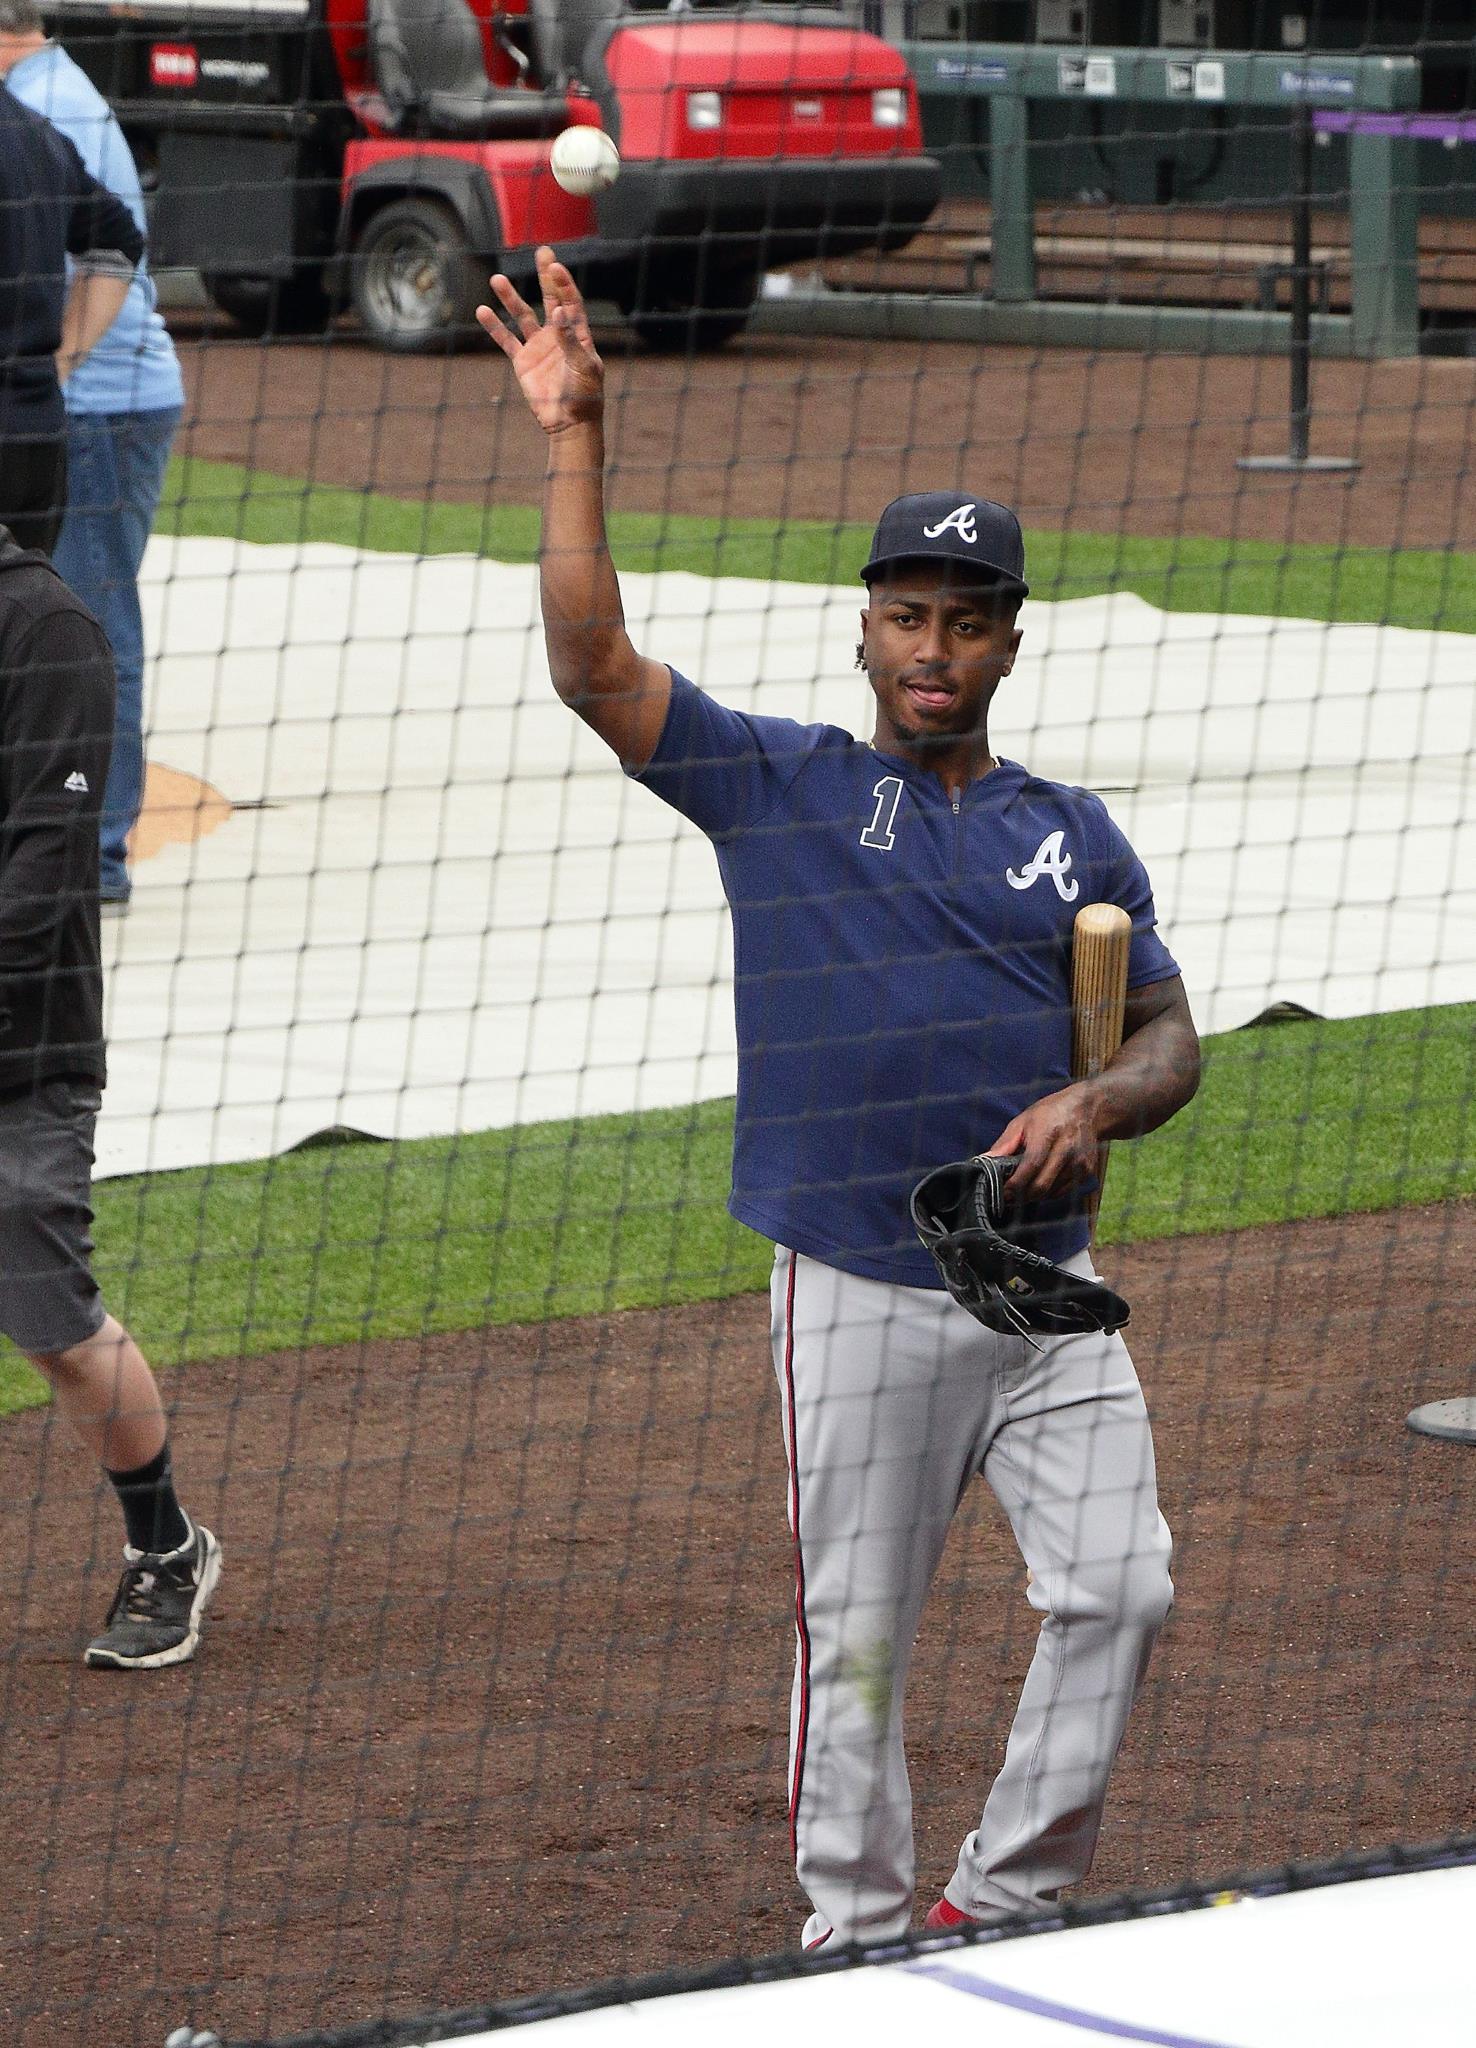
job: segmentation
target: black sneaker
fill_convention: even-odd
[[[89,1666],[131,1669],[157,1668],[189,1661],[197,1647],[202,1617],[219,1580],[223,1552],[212,1532],[198,1525],[182,1549],[168,1554],[143,1553],[125,1546],[125,1567],[102,1634],[87,1646],[84,1662]]]

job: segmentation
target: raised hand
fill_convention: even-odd
[[[600,422],[603,411],[603,364],[594,346],[583,299],[568,269],[557,258],[552,248],[544,245],[535,254],[544,311],[543,322],[501,272],[490,278],[491,291],[513,325],[509,326],[492,306],[478,306],[477,321],[512,363],[525,398],[537,423],[551,436],[581,425]]]

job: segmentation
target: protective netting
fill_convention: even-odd
[[[1177,1597],[1133,1708],[1081,1906],[1211,1889],[1245,1871],[1445,1838],[1472,1825],[1472,1449],[1405,1430],[1416,1406],[1472,1399],[1474,894],[1471,168],[1468,70],[1439,23],[1222,27],[1224,49],[1142,48],[1136,21],[1060,47],[956,40],[992,22],[696,12],[191,5],[114,15],[70,0],[46,24],[114,106],[141,172],[162,303],[186,393],[177,431],[143,372],[40,434],[14,428],[44,351],[0,335],[6,509],[34,511],[48,436],[68,443],[72,562],[127,668],[126,567],[87,555],[150,494],[117,452],[129,416],[169,468],[140,575],[146,774],[118,915],[103,919],[109,1083],[95,1139],[97,1277],[162,1383],[180,1498],[226,1553],[195,1661],[127,1674],[83,1668],[118,1581],[119,1505],[15,1349],[1,1356],[0,1804],[10,1845],[0,2004],[14,2042],[159,2041],[181,2021],[254,2042],[466,2009],[522,2020],[596,1982],[796,1952],[806,1918],[786,1822],[808,1843],[816,1913],[889,1938],[906,1802],[884,1759],[933,1502],[959,1494],[906,1689],[919,1914],[941,1895],[996,1776],[1043,1619],[1060,1652],[977,1904],[1054,1891],[1044,1836],[1090,1849],[1096,1764],[1165,1596],[1141,1436],[1115,1438],[1101,1360],[1045,1398],[1046,1351],[950,1324],[908,1223],[856,1250],[907,1174],[992,1144],[1009,1113],[1068,1084],[1070,921],[1096,895],[1148,913],[1122,834],[1147,871],[1166,955],[1134,952],[1128,1043],[1177,966],[1206,1051],[1198,1095],[1152,1135],[1114,1147],[1095,1239],[1150,1413]],[[669,712],[663,789],[643,785],[551,686],[537,565],[548,439],[473,314],[494,255],[537,307],[530,251],[545,236],[572,257],[605,367],[606,501],[630,640],[758,727]],[[992,500],[1019,513],[1030,592],[988,729],[1001,769],[950,786],[893,720],[870,754],[800,728],[871,738],[884,652],[856,667],[862,571],[884,505],[931,492],[928,546],[969,548]],[[746,1212],[797,1222],[796,1289],[767,1239],[727,1213],[738,1057],[728,880],[744,919]],[[570,120],[620,139],[621,176],[595,199],[554,185],[548,152]],[[27,1204],[12,1089],[0,1097],[9,1268]],[[63,128],[88,116],[25,80],[26,44],[9,84]],[[11,779],[0,796],[0,901],[20,842]],[[44,207],[4,183],[7,251]],[[856,1852],[863,1781],[893,1817]],[[1352,467],[1244,466],[1309,450]],[[888,1400],[910,1374],[924,1420]]]

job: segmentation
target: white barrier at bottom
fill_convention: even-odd
[[[659,1997],[540,2021],[537,2035],[550,2048],[693,2048],[815,2048],[815,2044],[974,2043],[985,2048],[1079,2048],[1106,2041],[1169,2048],[1469,2048],[1476,2037],[1476,1869],[1465,1867],[1338,1884],[1269,1898],[1231,1898],[1223,1906],[937,1951],[910,1959],[771,1983]],[[463,2048],[489,2048],[508,2037],[503,2031],[461,2038]]]

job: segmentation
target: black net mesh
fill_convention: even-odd
[[[0,1917],[0,2011],[15,2043],[423,2039],[573,2008],[602,1980],[719,1975],[852,1935],[901,1941],[912,1868],[888,1759],[915,1607],[924,1607],[907,1691],[916,1902],[1099,1915],[1191,1902],[1247,1872],[1357,1870],[1471,1826],[1473,1018],[1471,449],[1476,308],[1469,37],[1396,10],[1023,24],[1024,11],[64,3],[34,25],[0,0],[0,515],[62,580],[0,554],[0,1796],[12,1871]],[[1055,1348],[1004,1351],[940,1295],[898,1197],[910,1174],[986,1147],[1010,1116],[1068,1086],[1071,922],[1081,902],[1115,901],[1134,918],[1129,1047],[1178,968],[1205,1048],[1199,1093],[1151,1134],[1115,1146],[1095,1228],[1151,1420],[1177,1590],[1095,1825],[1134,1660],[1162,1616],[1164,1559],[1140,1434],[1123,1452],[1100,1359],[1068,1399]],[[491,268],[541,309],[532,249],[567,257],[603,360],[608,526],[632,644],[727,708],[641,727],[667,778],[626,777],[586,713],[615,634],[604,600],[585,602],[552,689],[538,598],[546,435],[477,321]],[[1001,503],[1025,530],[1024,637],[989,717],[992,770],[927,750],[885,692],[911,679],[924,728],[975,648],[856,665],[859,577],[881,509],[900,493],[938,493],[929,545],[971,547]],[[125,1528],[97,1452],[113,1470],[152,1456],[155,1375],[180,1499],[225,1550],[196,1655],[165,1668],[98,1670]],[[100,812],[108,1087],[95,1133],[97,1308],[85,1284],[90,1085],[71,1002],[89,982],[82,842],[51,785],[80,659],[34,622],[70,600],[96,613],[117,669],[117,738]],[[1020,1772],[1012,1865],[997,1808],[970,1890],[961,1841],[1004,1764],[1039,1637],[1062,1682],[1015,1736],[1047,1760]],[[549,169],[556,137],[603,130],[620,175]],[[578,521],[544,534],[554,578],[591,557]],[[1081,1214],[1033,1219],[1053,1257],[1079,1250]],[[923,1499],[957,1495],[936,1573]],[[131,275],[128,221],[146,217],[154,283]],[[728,1206],[740,1040],[740,1211]]]

